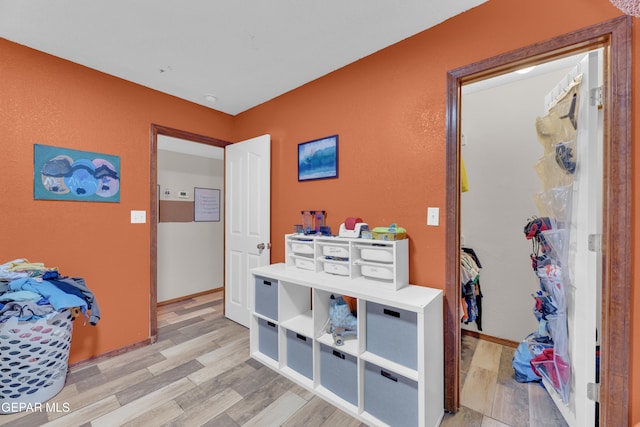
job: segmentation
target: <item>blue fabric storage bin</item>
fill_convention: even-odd
[[[364,390],[364,407],[365,411],[391,426],[418,426],[418,383],[414,381],[371,363],[365,361]]]
[[[287,366],[299,373],[310,379],[313,379],[313,366],[312,339],[287,329]]]
[[[417,313],[367,301],[366,306],[366,350],[412,369],[417,369]]]
[[[278,282],[277,280],[260,277],[255,277],[255,311],[260,314],[276,321],[278,321]]]
[[[341,398],[357,407],[358,404],[357,361],[356,357],[339,351],[329,346],[322,344],[320,351],[320,381],[321,385]]]
[[[278,326],[274,323],[258,317],[258,348],[261,353],[278,362],[279,351],[278,353]]]

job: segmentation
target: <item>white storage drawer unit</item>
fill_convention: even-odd
[[[370,352],[413,369],[417,369],[417,342],[415,338],[417,333],[417,313],[377,303],[367,302],[366,307],[367,336],[366,343],[366,349]]]
[[[393,266],[381,265],[375,265],[361,264],[361,274],[366,277],[374,279],[393,280],[394,276],[394,271]]]
[[[418,381],[411,380],[389,370],[365,361],[364,388],[364,410],[370,414],[391,426],[419,426],[417,407],[418,403]]]
[[[298,269],[348,277],[352,279],[361,279],[369,281],[369,285],[387,289],[396,290],[408,285],[408,240],[386,241],[369,239],[291,234],[285,236],[285,249],[286,265]]]
[[[339,258],[348,259],[349,257],[349,247],[346,245],[322,245],[322,255],[326,257],[335,257]]]
[[[324,344],[320,344],[320,385],[355,406],[358,406],[358,390],[357,361],[356,357]]]
[[[296,254],[305,255],[314,255],[314,246],[312,241],[310,242],[302,242],[298,241],[292,243],[292,252]]]
[[[270,323],[257,310],[250,316],[250,353],[252,357],[369,426],[418,426],[438,427],[444,415],[443,338],[443,299],[441,290],[411,285],[407,285],[397,290],[378,286],[376,281],[353,275],[354,264],[350,263],[350,276],[328,274],[320,269],[313,271],[299,269],[288,259],[286,263],[254,268],[251,273],[258,279],[277,283],[277,319]],[[343,346],[336,346],[331,336],[326,331],[331,295],[348,295],[357,299],[358,318],[357,337],[346,337]],[[350,256],[362,257],[362,248],[358,249],[349,242]],[[316,246],[317,264],[321,265],[322,251],[321,246]],[[377,254],[371,256],[364,254],[370,258],[381,257]]]
[[[346,264],[337,263],[329,262],[323,262],[323,270],[327,273],[345,276],[349,276],[349,266]]]
[[[315,262],[312,258],[300,257],[295,257],[294,260],[295,266],[298,268],[306,270],[315,271]]]
[[[392,248],[385,246],[377,246],[374,244],[367,247],[361,248],[361,258],[366,261],[370,261],[388,263],[392,263],[394,260],[394,256]]]
[[[278,320],[278,284],[277,280],[270,279],[262,277],[255,277],[255,310],[256,312],[273,320]]]

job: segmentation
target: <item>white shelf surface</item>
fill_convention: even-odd
[[[290,256],[289,257],[293,259],[299,259],[303,260],[314,261],[313,254],[302,254],[292,253],[288,255]]]
[[[253,312],[253,314],[256,318],[260,318],[269,322],[278,324],[277,320],[271,318],[262,314],[257,312]]]
[[[280,322],[280,326],[284,327],[286,329],[300,334],[310,338],[314,338],[313,321],[313,314],[311,310],[306,312],[285,321]]]
[[[292,266],[287,266],[283,263],[278,263],[252,269],[252,274],[270,277],[285,282],[297,283],[308,287],[364,299],[382,304],[387,304],[410,311],[420,311],[443,292],[437,289],[420,286],[409,285],[397,290],[389,289],[382,285],[378,287],[373,279],[358,278],[352,279],[340,276],[330,275],[325,273],[299,269]]]
[[[379,367],[387,369],[402,376],[415,381],[418,381],[419,379],[418,371],[407,367],[398,363],[382,357],[370,352],[366,351],[360,355],[360,359],[374,364]]]
[[[389,266],[393,267],[394,265],[392,261],[387,262],[383,261],[373,261],[361,259],[354,260],[354,265],[361,265],[378,266],[382,266],[389,267]]]
[[[329,259],[323,256],[321,256],[317,258],[317,261],[322,262],[336,264],[349,265],[349,261],[347,260],[343,260]]]
[[[317,341],[330,347],[341,352],[357,357],[359,356],[358,345],[358,339],[352,336],[348,336],[343,340],[344,344],[340,346],[335,345],[332,335],[327,333],[323,333],[320,337],[317,338]]]

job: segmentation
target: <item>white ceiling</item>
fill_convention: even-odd
[[[240,113],[395,43],[436,25],[488,0],[168,0],[0,0],[0,37],[175,96],[233,115]],[[207,93],[218,98],[213,104],[204,99]]]

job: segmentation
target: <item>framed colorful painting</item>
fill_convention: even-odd
[[[108,202],[120,202],[120,160],[119,156],[110,155],[43,145],[34,144],[34,199],[41,200],[58,200]]]

